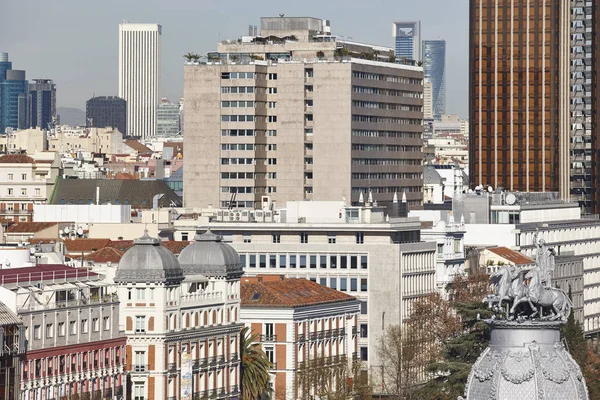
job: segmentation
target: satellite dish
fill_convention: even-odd
[[[64,235],[64,232],[61,228],[61,230],[59,230],[59,235],[62,235],[60,236]]]
[[[77,235],[82,236],[83,234],[83,230],[80,226],[77,230]]]
[[[505,200],[508,205],[511,205],[515,204],[516,200],[516,196],[514,194],[510,193],[506,196],[506,198]]]
[[[487,190],[489,191],[487,192],[491,192],[489,193],[493,192],[493,190],[492,186],[488,186]]]
[[[31,247],[29,250],[30,254],[33,255],[35,254],[36,250],[34,247]]]
[[[473,192],[473,190],[472,189],[468,189],[468,193],[472,194]]]
[[[64,229],[64,233],[67,234],[69,234],[70,230],[69,227],[65,227]]]

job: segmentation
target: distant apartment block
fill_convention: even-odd
[[[104,128],[108,127],[119,130],[123,135],[127,135],[127,102],[122,98],[114,96],[101,96],[97,97],[94,97],[86,102],[86,116],[87,126],[90,126]]]
[[[156,137],[172,137],[180,135],[181,131],[180,126],[180,108],[179,104],[175,104],[163,98],[157,107],[157,130]]]
[[[404,61],[421,61],[421,25],[420,21],[413,21],[409,22],[393,22],[393,33],[395,53],[397,61],[401,62]]]
[[[157,24],[145,24],[123,23],[119,25],[119,71],[118,96],[127,101],[127,134],[147,139],[156,135],[156,107],[159,102],[160,70],[160,46],[161,26]]]
[[[206,64],[186,65],[184,71],[184,100],[186,105],[184,142],[195,154],[184,163],[185,207],[215,207],[250,208],[261,207],[265,199],[280,204],[292,200],[345,200],[357,205],[361,196],[371,191],[379,203],[391,202],[395,193],[405,193],[410,207],[422,206],[423,68],[390,63],[391,50],[382,56],[377,47],[343,40],[324,31],[312,32],[311,24],[328,27],[325,21],[308,18],[289,18],[277,19],[263,18],[261,36],[243,38],[239,41],[224,41]],[[288,24],[296,29],[276,30],[278,24]]]

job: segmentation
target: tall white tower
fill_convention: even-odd
[[[157,24],[144,24],[122,23],[119,27],[119,87],[118,92],[119,96],[127,101],[127,133],[145,139],[156,135],[156,111],[159,100],[160,68],[160,46],[161,26]]]

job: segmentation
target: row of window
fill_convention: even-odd
[[[368,269],[368,257],[365,255],[349,255],[331,254],[327,255],[319,254],[241,254],[240,257],[242,266],[248,268],[281,268],[338,269]]]
[[[355,122],[381,123],[391,124],[410,125],[422,125],[422,120],[417,118],[404,118],[388,117],[368,115],[364,115],[352,114],[352,121]]]
[[[221,107],[224,108],[254,108],[255,106],[255,102],[250,100],[248,101],[242,100],[238,100],[240,101],[221,101]],[[259,106],[259,104],[256,105]]]
[[[27,192],[27,188],[21,188],[20,190],[21,196],[26,196],[28,191]],[[35,196],[40,196],[41,194],[41,189],[39,188],[35,188],[34,190]],[[7,189],[7,193],[10,197],[10,195],[14,195],[14,188],[9,188]]]
[[[234,93],[232,94],[243,93],[247,93],[251,94],[255,92],[255,87],[251,86],[225,86],[221,88],[221,93],[225,94]]]
[[[66,322],[60,322],[56,324],[52,323],[46,324],[45,331],[45,337],[49,339],[56,337],[54,336],[63,337],[67,335],[66,326]],[[42,329],[41,325],[34,325],[33,332],[33,339],[38,340],[42,338]],[[88,319],[82,319],[80,322],[80,333],[85,334],[89,332],[89,326]],[[69,321],[69,335],[77,335],[77,321]],[[99,318],[92,318],[92,332],[100,332],[100,322]],[[104,331],[109,331],[111,327],[110,321],[110,317],[103,317],[103,323],[102,327]]]
[[[422,146],[411,146],[401,145],[367,144],[352,144],[352,150],[359,151],[375,151],[382,152],[380,151],[397,152],[417,152],[422,151]]]
[[[379,137],[402,138],[406,138],[421,139],[421,133],[417,132],[404,132],[390,131],[368,130],[352,130],[352,136],[361,137]]]
[[[221,208],[230,208],[228,207],[235,208],[254,208],[254,201],[221,201],[220,204],[221,204]],[[186,239],[181,239],[184,240],[188,240]]]
[[[221,150],[226,151],[251,151],[255,150],[260,151],[273,151],[277,150],[277,144],[259,144],[255,145],[251,143],[246,144],[243,143],[239,144],[221,144]]]
[[[222,115],[221,117],[221,121],[224,122],[254,122],[256,116],[252,115]]]
[[[264,178],[271,179],[276,179],[277,177],[276,172],[261,173],[243,172],[222,172],[221,175],[221,179],[266,179]]]
[[[355,194],[364,193],[368,193],[370,189],[371,193],[392,193],[415,192],[421,192],[421,186],[410,186],[406,187],[398,186],[387,186],[385,187],[352,187],[352,193]]]
[[[410,98],[422,98],[422,93],[420,92],[404,91],[400,90],[379,88],[371,87],[357,86],[353,86],[351,90],[355,93],[359,93],[376,95],[381,96],[396,96]]]
[[[255,136],[255,130],[251,129],[224,129],[222,130],[221,131],[221,136],[231,136],[235,137],[240,136]]]
[[[396,110],[403,111],[412,111],[419,112],[423,109],[421,106],[413,105],[407,105],[394,103],[390,103],[367,101],[360,101],[354,100],[352,103],[353,107],[367,108],[374,109]]]
[[[221,165],[277,165],[277,158],[255,158],[257,159],[249,158],[221,158]]]
[[[418,159],[381,159],[359,158],[352,158],[352,165],[422,165],[422,160]]]
[[[387,180],[408,179],[422,179],[422,173],[352,173],[352,179],[362,179],[383,180]]]
[[[276,193],[276,186],[272,186],[242,187],[230,187],[224,186],[220,188],[222,193],[238,193],[242,194],[259,193]]]
[[[256,79],[264,79],[265,77],[271,80],[277,80],[277,73],[270,73],[266,74],[262,73],[246,72],[221,72],[221,79],[254,79],[256,76]]]
[[[353,71],[353,78],[390,82],[407,84],[422,85],[422,79],[391,75],[358,71]]]
[[[14,174],[12,173],[8,173],[7,176],[7,180],[9,181],[13,181],[14,179]],[[21,180],[26,181],[27,179],[27,175],[26,173],[22,173],[21,176]]]

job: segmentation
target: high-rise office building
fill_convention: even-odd
[[[157,137],[172,137],[180,135],[181,130],[180,127],[180,105],[171,102],[164,98],[163,98],[157,107]]]
[[[4,134],[6,128],[21,129],[28,128],[29,118],[28,107],[29,103],[28,98],[28,82],[26,78],[25,70],[12,70],[12,64],[9,60],[8,53],[0,53],[0,134]]]
[[[184,66],[184,91],[185,111],[184,144],[194,154],[184,162],[184,200],[186,207],[199,206],[261,208],[265,200],[279,204],[295,200],[345,200],[350,204],[368,200],[370,191],[375,202],[382,203],[391,202],[396,192],[400,197],[404,191],[411,207],[422,206],[423,168],[422,164],[423,74],[421,67],[353,58],[339,54],[376,54],[377,48],[356,42],[349,42],[325,33],[308,34],[311,26],[327,26],[316,18],[262,18],[261,33],[283,38],[293,33],[299,41],[268,44],[231,42],[219,45],[217,55],[221,62]]]
[[[34,83],[29,83],[29,109],[30,127],[38,127],[43,129],[47,129],[55,124],[56,120],[56,86],[51,79],[33,79]]]
[[[393,33],[396,57],[398,62],[403,62],[404,60],[413,61],[421,61],[421,25],[420,21],[415,21],[411,22],[393,22]]]
[[[147,138],[155,136],[156,132],[156,110],[159,100],[160,70],[160,46],[161,26],[157,24],[143,24],[121,23],[119,27],[119,84],[118,93],[119,97],[125,99],[127,103],[127,131],[129,135]]]
[[[423,100],[424,106],[423,110],[424,114],[424,120],[433,120],[433,86],[431,82],[432,81],[424,80],[423,95]]]
[[[127,103],[124,99],[114,96],[99,96],[89,99],[86,103],[86,120],[88,126],[100,127],[102,128],[109,127],[118,129],[123,135],[127,135]]]
[[[600,177],[595,166],[599,156],[597,150],[598,136],[596,115],[600,112],[596,96],[599,88],[597,74],[598,66],[596,50],[599,43],[599,7],[596,3],[583,0],[568,2],[549,2],[518,0],[503,2],[496,0],[470,0],[470,121],[471,125],[470,146],[470,182],[472,186],[480,184],[520,191],[559,191],[562,198],[578,200],[585,212],[600,212]]]
[[[432,110],[433,118],[439,120],[445,113],[445,107],[446,87],[445,80],[446,70],[445,66],[446,50],[446,44],[445,40],[424,40],[422,45],[423,68],[425,81],[431,82],[432,86]]]

